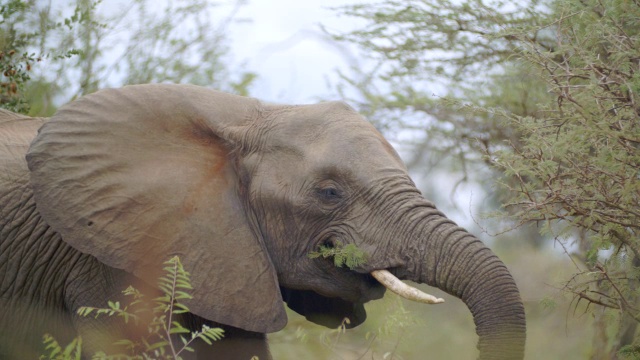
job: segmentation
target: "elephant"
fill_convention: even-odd
[[[105,334],[121,334],[127,332],[111,318],[80,317],[76,312],[80,306],[106,307],[106,301],[117,299],[128,284],[145,287],[155,284],[162,261],[177,255],[191,275],[193,288],[184,319],[191,329],[207,323],[225,328],[225,338],[211,346],[195,346],[197,358],[242,359],[271,359],[265,334],[280,331],[287,322],[285,305],[316,323],[335,328],[347,317],[349,328],[360,324],[367,318],[363,303],[383,297],[386,287],[376,279],[388,276],[400,287],[407,280],[436,287],[461,299],[474,315],[480,359],[522,359],[525,347],[526,319],[519,290],[507,267],[486,245],[444,215],[417,188],[397,152],[370,122],[343,101],[303,105],[275,104],[192,85],[148,84],[103,90],[79,98],[62,107],[50,118],[33,118],[4,111],[0,113],[0,345],[0,358],[25,359],[40,351],[42,334],[47,331],[64,340],[81,334],[86,355],[105,345]],[[352,268],[336,266],[330,258],[308,256],[322,246],[329,248],[352,243],[365,254],[366,261]],[[424,294],[430,303],[441,301]]]

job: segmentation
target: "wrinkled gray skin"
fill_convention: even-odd
[[[74,315],[79,305],[104,307],[107,299],[116,299],[129,283],[143,288],[156,282],[160,262],[178,254],[192,276],[194,299],[187,303],[192,312],[184,318],[193,328],[211,322],[225,325],[228,337],[211,347],[198,349],[199,358],[249,359],[251,354],[270,359],[263,333],[280,331],[287,322],[283,302],[312,321],[334,327],[346,316],[354,327],[365,319],[363,303],[383,296],[384,289],[367,273],[386,268],[400,278],[435,286],[462,299],[474,315],[481,359],[521,359],[524,351],[525,316],[518,290],[505,265],[481,242],[449,220],[418,192],[399,156],[375,128],[343,102],[298,106],[270,105],[257,100],[186,85],[141,85],[97,92],[65,106],[49,120],[27,118],[4,112],[0,113],[0,350],[0,358],[33,358],[43,332],[51,332],[62,341],[82,333],[86,351],[109,346],[105,333],[120,338],[137,330],[121,326],[120,321],[85,319]],[[310,259],[307,253],[336,242],[355,244],[367,253],[368,263],[354,270],[335,267],[329,259]]]

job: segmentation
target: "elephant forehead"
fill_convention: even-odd
[[[357,172],[374,171],[384,168],[393,168],[401,170],[406,170],[404,164],[392,146],[381,136],[376,136],[372,133],[349,133],[346,131],[341,131],[329,136],[330,140],[318,147],[314,153],[314,155],[325,162],[330,162],[333,160],[337,165],[347,167]]]
[[[340,166],[345,166],[356,172],[360,173],[392,168],[405,172],[406,168],[400,157],[391,145],[370,123],[364,121],[356,123],[345,123],[331,131],[324,133],[324,137],[317,136],[317,140],[309,144],[315,156],[326,162],[334,161]]]
[[[289,106],[276,108],[277,109],[269,114],[271,129],[275,131],[273,135],[280,135],[284,138],[291,139],[291,135],[297,138],[315,138],[321,134],[346,127],[353,128],[371,126],[361,115],[344,103],[338,102],[329,102],[310,105]]]
[[[391,162],[405,169],[404,165],[396,151],[374,126],[361,115],[343,102],[331,102],[318,104],[289,107],[272,114],[272,123],[270,134],[272,148],[287,149],[306,158],[318,157],[339,159],[345,165],[349,159],[353,161],[362,161],[367,159],[368,165],[374,165],[371,159],[387,165]]]

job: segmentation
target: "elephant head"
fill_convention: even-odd
[[[335,326],[346,315],[354,326],[365,320],[363,303],[383,296],[384,288],[371,274],[384,269],[398,278],[429,284],[461,298],[472,312],[477,329],[481,359],[522,358],[525,338],[525,315],[517,287],[504,264],[476,238],[454,224],[419,194],[398,154],[372,125],[346,104],[339,102],[294,106],[268,104],[252,99],[187,85],[141,85],[102,91],[82,98],[66,106],[41,128],[27,155],[37,207],[45,220],[68,244],[109,266],[123,270],[154,284],[159,262],[177,254],[192,275],[194,299],[186,303],[193,313],[207,319],[256,332],[275,332],[287,324],[283,300],[293,309],[322,324]],[[356,244],[366,255],[366,263],[353,269],[337,267],[328,259],[307,256],[320,247],[340,244]]]

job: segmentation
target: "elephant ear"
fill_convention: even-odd
[[[279,330],[286,324],[286,316],[275,272],[262,241],[252,230],[241,195],[242,190],[236,169],[235,149],[240,148],[244,132],[258,116],[261,104],[256,100],[187,85],[163,85],[155,84],[105,90],[82,98],[64,107],[43,126],[30,148],[27,157],[37,208],[45,220],[70,245],[112,267],[123,269],[152,284],[156,283],[163,261],[175,255],[179,256],[186,270],[191,273],[193,299],[185,303],[194,314],[213,321],[256,332],[271,332]]]

